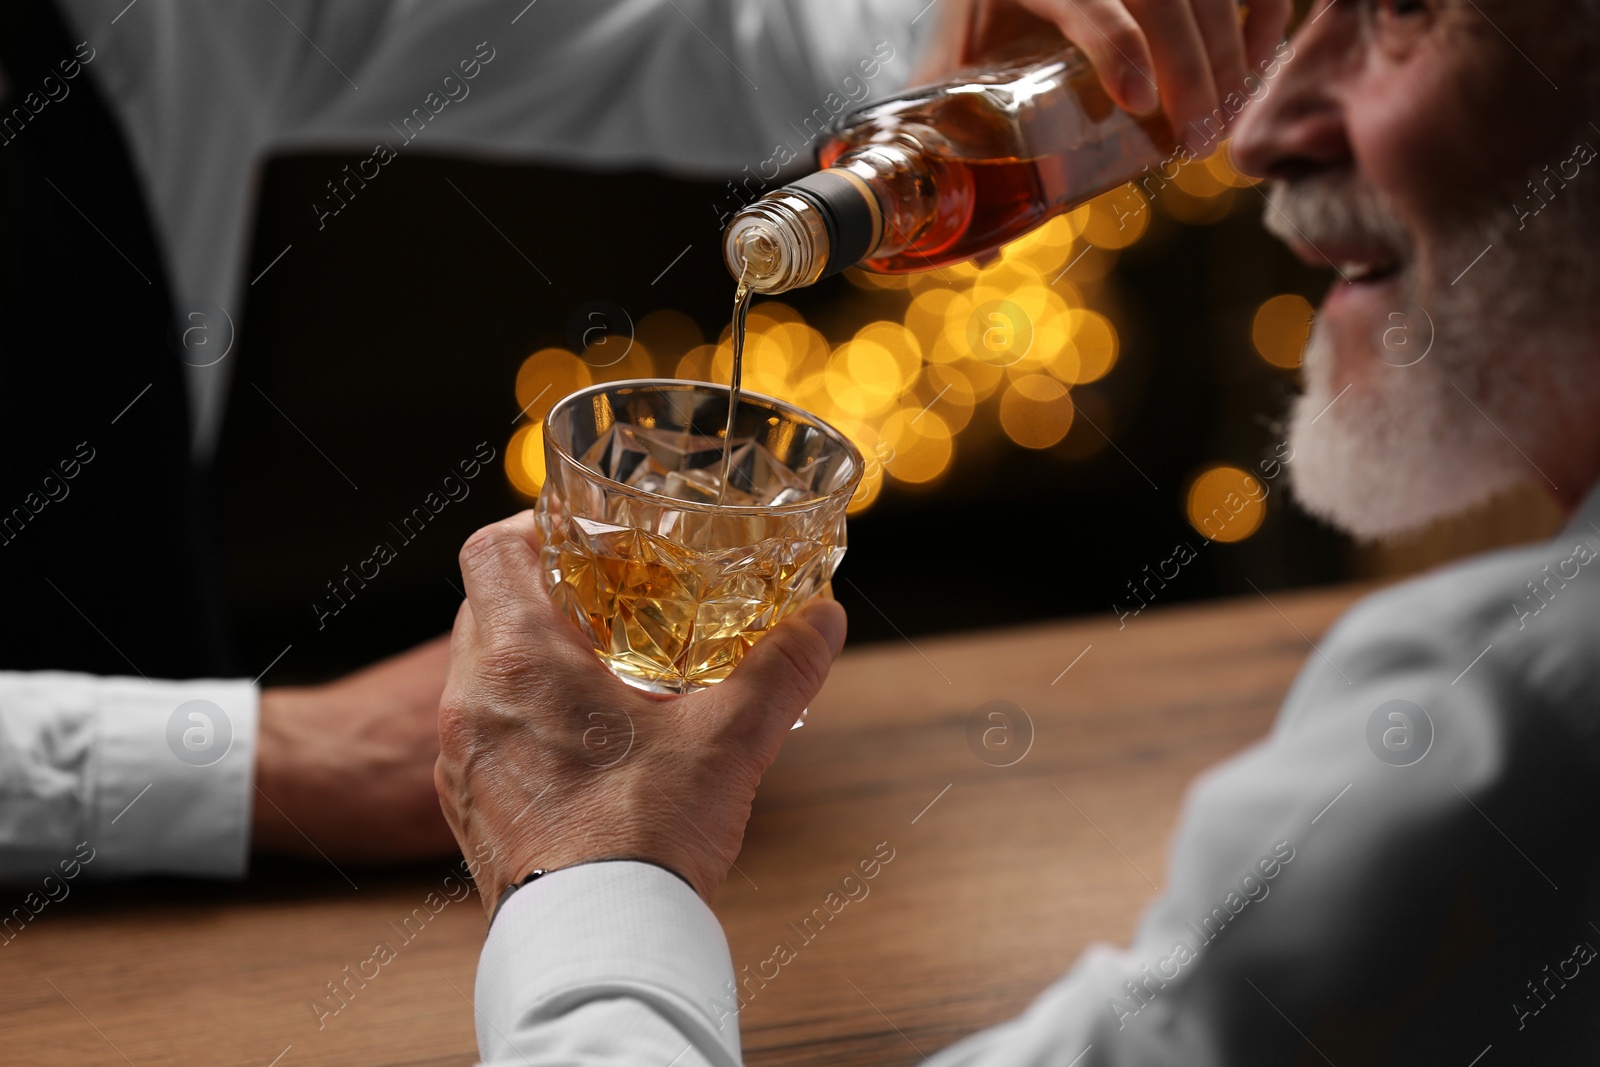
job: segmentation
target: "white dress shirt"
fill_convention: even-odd
[[[927,0],[536,0],[278,0],[274,3],[146,0],[131,5],[62,0],[75,37],[88,43],[83,71],[98,81],[123,128],[164,251],[178,316],[212,305],[242,324],[245,248],[260,163],[271,152],[318,147],[480,155],[595,167],[653,166],[688,174],[767,179],[779,144],[802,166],[813,154],[806,133],[842,107],[903,86],[932,18],[918,19]],[[71,858],[81,841],[98,850],[88,869],[96,875],[155,873],[239,876],[247,861],[258,693],[248,681],[153,682],[57,673],[0,672],[0,879],[30,879]],[[231,359],[206,367],[186,366],[196,462],[208,462],[219,432]],[[216,762],[178,758],[185,738],[218,746]],[[292,257],[316,252],[295,247],[276,269],[292,269]],[[182,713],[175,729],[168,721],[188,701],[206,702]]]
[[[1363,599],[1316,644],[1266,740],[1203,775],[1191,789],[1169,864],[1169,882],[1127,948],[1095,946],[1020,1017],[965,1039],[926,1060],[929,1067],[1251,1066],[1272,1063],[1452,1064],[1565,1063],[1593,1062],[1600,1032],[1600,849],[1600,486],[1555,539],[1450,565]],[[692,1067],[740,1063],[733,964],[715,916],[682,881],[648,864],[615,861],[554,872],[513,893],[490,929],[477,977],[478,1039],[484,1061],[494,1067],[601,1064],[611,1067]]]

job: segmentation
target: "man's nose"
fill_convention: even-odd
[[[1350,151],[1339,93],[1340,75],[1349,68],[1351,42],[1337,14],[1332,17],[1304,24],[1290,41],[1291,51],[1283,54],[1276,77],[1269,80],[1267,92],[1244,109],[1232,130],[1231,149],[1235,165],[1244,173],[1263,179],[1283,179],[1348,163]]]

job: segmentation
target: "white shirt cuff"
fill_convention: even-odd
[[[160,874],[230,878],[243,876],[248,860],[260,691],[249,681],[207,680],[177,682],[109,677],[95,680],[94,697],[100,709],[98,741],[91,770],[90,844],[98,850],[93,872],[101,876]]]
[[[575,1049],[569,1042],[582,1033],[581,1027],[563,1024],[563,1017],[583,1012],[598,1001],[607,1003],[607,1046],[620,1049],[692,1044],[699,1054],[681,1062],[738,1065],[740,1048],[732,963],[725,936],[714,914],[686,883],[658,866],[630,861],[605,861],[552,872],[511,895],[492,925],[480,959],[476,988],[478,1043],[484,1061],[521,1062],[521,1057]]]

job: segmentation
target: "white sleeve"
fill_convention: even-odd
[[[329,178],[323,200],[305,205],[321,221],[397,157],[452,152],[595,167],[639,166],[739,179],[741,203],[811,162],[820,130],[846,109],[904,87],[937,20],[928,0],[442,0],[275,0],[271,3],[144,0],[121,9],[95,0],[60,0],[80,45],[81,67],[102,88],[124,132],[147,196],[181,310],[242,308],[243,262],[261,160],[270,152],[317,149],[356,150],[369,155]],[[207,455],[216,441],[232,360],[188,370],[198,454]]]
[[[225,878],[242,876],[247,864],[259,693],[250,682],[214,680],[174,682],[56,672],[0,672],[0,881],[32,881],[83,851],[93,855],[84,867],[96,877],[168,874]]]
[[[348,73],[358,92],[325,67],[313,73],[326,91],[314,108],[291,116],[284,134],[297,142],[411,145],[422,151],[473,151],[591,166],[654,166],[704,174],[736,173],[767,160],[782,143],[800,159],[809,159],[819,129],[847,108],[905,85],[935,18],[918,18],[927,0],[540,0],[525,7],[502,0],[457,0],[453,4],[395,3]]]
[[[657,866],[629,861],[609,861],[552,872],[513,894],[495,918],[479,961],[475,1005],[479,1049],[486,1064],[536,1066],[583,1063],[586,1067],[713,1067],[734,1067],[741,1062],[737,1014],[732,1000],[733,970],[726,939],[713,913],[685,882]]]
[[[1297,1062],[1469,1063],[1487,1048],[1516,1045],[1518,1062],[1564,1062],[1600,1041],[1600,1017],[1564,1000],[1545,1013],[1545,1001],[1567,980],[1598,954],[1592,902],[1600,898],[1600,861],[1582,843],[1600,832],[1600,737],[1593,714],[1600,685],[1600,583],[1572,583],[1532,626],[1513,609],[1525,577],[1558,557],[1541,548],[1508,553],[1389,590],[1362,603],[1318,642],[1267,740],[1203,775],[1190,792],[1169,864],[1168,884],[1127,948],[1096,945],[1021,1015],[930,1056],[928,1067],[1188,1067]],[[618,862],[548,876],[514,895],[491,931],[479,977],[480,1046],[488,1062],[660,1067],[690,1048],[678,1064],[737,1063],[732,1017],[719,1029],[735,989],[725,942],[708,909],[671,875]]]

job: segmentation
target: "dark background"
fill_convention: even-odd
[[[713,341],[727,322],[732,286],[718,255],[720,185],[639,173],[605,174],[422,157],[397,159],[320,229],[312,206],[357,155],[278,158],[265,167],[251,261],[249,299],[236,355],[221,460],[227,495],[228,590],[244,665],[262,668],[292,644],[272,675],[278,683],[326,678],[448,630],[461,596],[454,555],[472,530],[527,505],[508,483],[502,461],[519,410],[512,386],[521,360],[540,347],[569,344],[569,323],[580,304],[607,299],[638,319],[661,307],[687,312]],[[1211,226],[1187,226],[1157,211],[1149,234],[1122,255],[1101,306],[1117,322],[1123,353],[1105,380],[1073,390],[1079,405],[1094,403],[1114,448],[1100,447],[1081,418],[1061,445],[1035,453],[975,424],[960,435],[954,467],[928,487],[889,484],[868,512],[851,518],[849,553],[835,584],[857,643],[1102,611],[1179,543],[1204,544],[1184,516],[1186,481],[1203,462],[1252,468],[1269,453],[1296,374],[1267,365],[1250,347],[1251,315],[1265,297],[1296,290],[1317,301],[1327,279],[1303,268],[1259,228],[1258,193],[1242,189],[1229,216]],[[1290,505],[1279,479],[1263,527],[1245,542],[1208,545],[1160,595],[1163,603],[1336,581],[1353,573],[1346,542]],[[883,312],[883,296],[836,278],[784,298],[835,342]],[[403,544],[392,528],[484,441],[498,456],[415,540]],[[325,586],[384,540],[399,555],[321,627],[314,602],[335,606]],[[979,405],[973,422],[996,421],[994,401]]]

